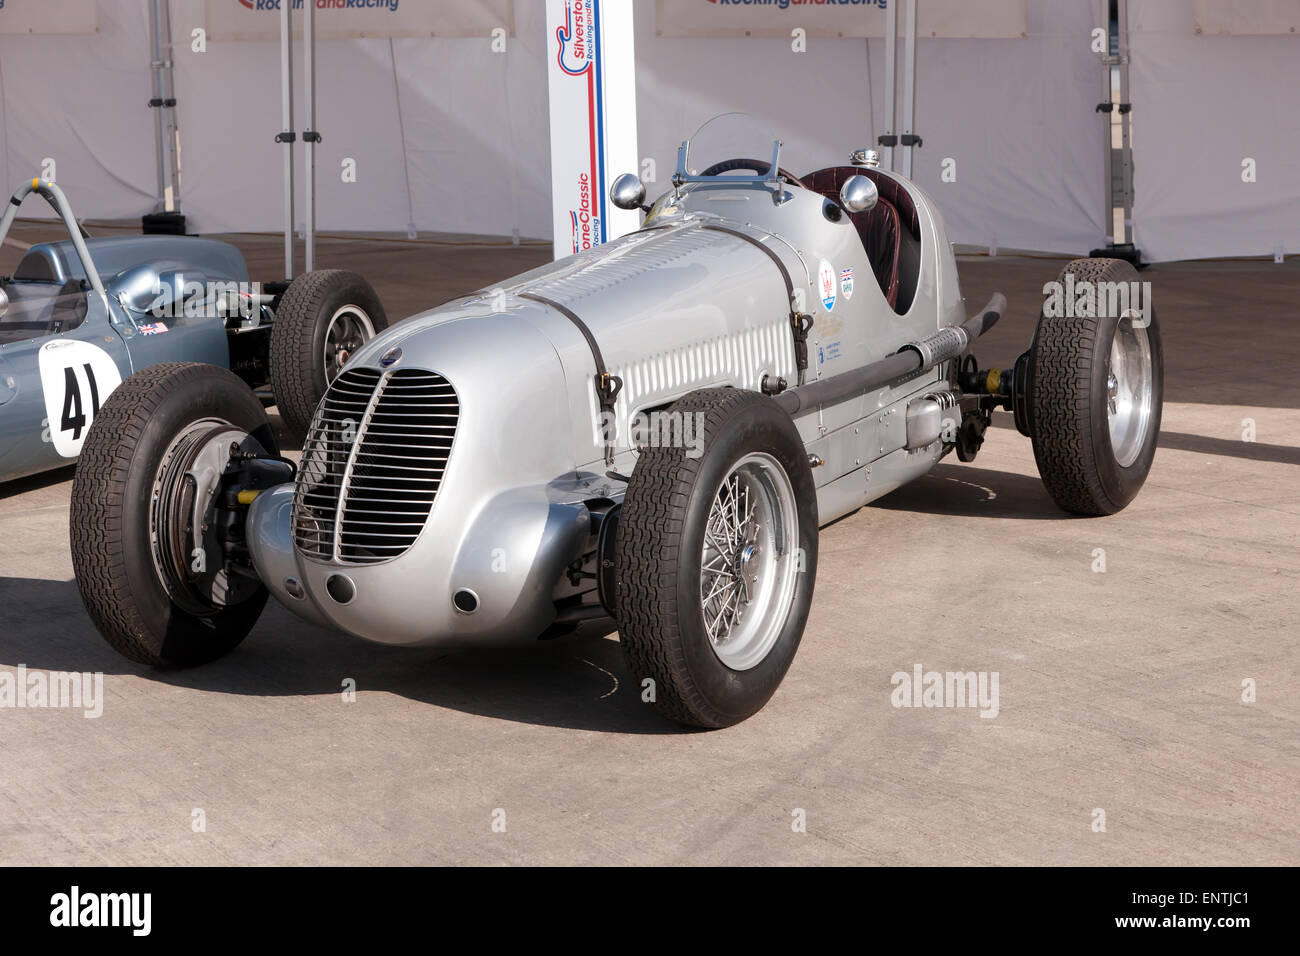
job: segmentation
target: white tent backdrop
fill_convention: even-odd
[[[1094,111],[1101,83],[1101,66],[1089,47],[1090,32],[1100,19],[1096,4],[1047,0],[1028,3],[1028,37],[1012,39],[919,39],[916,126],[925,144],[915,152],[913,176],[943,209],[951,241],[991,247],[1083,252],[1104,242],[1101,124]],[[662,182],[671,174],[676,144],[713,113],[736,109],[765,117],[788,145],[788,168],[797,175],[826,164],[845,162],[852,147],[871,145],[885,126],[885,41],[808,38],[809,53],[792,55],[788,38],[661,38],[654,35],[652,11],[640,8],[637,29],[641,153],[656,158]],[[943,159],[955,160],[956,182],[940,181]]]
[[[1196,5],[1187,0],[1129,0],[1134,160],[1134,215],[1136,244],[1151,261],[1222,256],[1271,255],[1281,245],[1287,254],[1300,253],[1300,110],[1295,99],[1300,88],[1300,34],[1227,36],[1196,34]],[[1244,182],[1242,162],[1255,159],[1255,182]],[[1249,4],[1218,3],[1218,7],[1255,8],[1269,5],[1257,1]]]
[[[403,232],[412,219],[420,230],[548,238],[551,230],[543,4],[515,0],[515,32],[504,55],[491,53],[488,39],[358,39],[319,43],[319,229]],[[941,203],[954,243],[1081,253],[1104,242],[1099,58],[1090,49],[1090,31],[1100,25],[1098,4],[1081,0],[1028,0],[1027,37],[1011,39],[919,39],[916,126],[925,143],[915,154],[914,178]],[[1139,245],[1156,258],[1270,252],[1280,238],[1297,250],[1297,128],[1283,114],[1300,62],[1286,37],[1194,37],[1176,13],[1186,0],[1130,0],[1135,27],[1133,81]],[[884,127],[884,41],[809,36],[807,53],[792,54],[787,38],[672,38],[656,34],[655,4],[637,0],[636,19],[640,155],[656,160],[652,196],[667,186],[678,141],[714,113],[739,109],[767,119],[787,143],[786,165],[798,173],[847,158],[849,148],[870,144]],[[0,187],[12,188],[50,156],[79,216],[135,218],[153,208],[155,176],[146,0],[100,0],[100,33],[93,36],[0,36]],[[182,202],[192,231],[276,231],[282,214],[278,47],[273,42],[209,42],[206,54],[190,51],[190,30],[203,24],[203,0],[172,0],[178,109],[182,140]],[[1239,154],[1259,156],[1260,183],[1211,191],[1203,187],[1208,162],[1239,169]],[[1201,50],[1218,43],[1242,46],[1223,69],[1206,69]],[[357,183],[341,182],[343,159],[357,161]],[[955,162],[956,182],[940,180],[946,158]],[[1289,86],[1273,78],[1284,66],[1292,71]],[[1274,94],[1279,109],[1260,109]]]
[[[145,1],[101,3],[98,35],[0,35],[0,176],[0,191],[11,192],[22,180],[44,174],[44,160],[55,159],[55,178],[66,187],[78,216],[105,217],[137,217],[151,210],[156,192],[156,167],[153,118],[146,104],[151,95],[150,76],[149,23]],[[46,215],[50,210],[38,198],[25,203],[20,216]]]

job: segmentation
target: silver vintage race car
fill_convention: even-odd
[[[288,431],[302,436],[326,387],[354,352],[388,324],[378,298],[364,278],[341,270],[321,270],[300,276],[292,283],[252,284],[242,255],[229,243],[187,236],[131,236],[92,238],[84,236],[59,185],[35,178],[15,191],[0,220],[0,244],[6,239],[22,200],[37,193],[51,205],[69,232],[68,240],[34,245],[26,251],[11,277],[0,277],[0,482],[72,464],[80,453],[90,425],[113,390],[133,372],[158,363],[186,360],[226,366],[255,388],[270,384]]]
[[[1131,266],[1115,260],[1076,260],[1063,273],[1080,308],[1044,311],[1031,346],[1009,371],[980,369],[967,350],[1004,310],[1001,295],[968,318],[943,222],[929,197],[901,176],[879,169],[872,152],[798,177],[781,168],[781,143],[748,118],[728,113],[682,144],[671,189],[646,208],[644,187],[630,174],[612,184],[611,202],[648,213],[639,231],[411,318],[365,345],[338,376],[317,408],[298,464],[280,457],[261,406],[239,379],[221,369],[192,364],[163,364],[134,375],[106,402],[87,439],[72,495],[72,549],[80,592],[102,635],[133,661],[166,667],[197,665],[230,652],[252,628],[269,594],[309,621],[389,645],[485,646],[618,631],[632,675],[664,715],[687,724],[718,728],[750,717],[773,695],[797,650],[813,596],[820,527],[923,474],[949,452],[973,459],[994,410],[1007,410],[1032,442],[1045,485],[1063,509],[1087,516],[1115,513],[1136,495],[1152,462],[1161,414],[1162,354],[1154,313],[1086,307],[1085,287],[1130,281]]]

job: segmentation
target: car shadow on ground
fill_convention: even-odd
[[[1063,520],[1072,518],[1056,505],[1037,476],[1032,477],[977,467],[972,464],[942,462],[936,465],[930,472],[872,503],[871,507],[937,515],[1024,519]]]
[[[1248,460],[1300,465],[1300,447],[1257,442],[1250,442],[1237,439],[1225,439],[1187,433],[1173,432],[1162,430],[1159,437],[1159,447],[1212,455],[1235,457]]]
[[[271,600],[252,634],[228,657],[192,670],[168,671],[138,665],[118,655],[99,635],[81,604],[75,583],[0,577],[0,668],[12,669],[20,665],[42,670],[137,675],[147,680],[213,693],[239,694],[257,697],[326,696],[343,693],[345,679],[353,679],[358,693],[386,692],[438,707],[499,719],[560,728],[634,734],[671,734],[691,731],[662,718],[641,697],[641,684],[628,673],[617,641],[605,638],[574,638],[522,649],[447,650],[385,647],[307,624]]]
[[[5,482],[0,482],[0,501],[29,492],[44,489],[71,480],[74,476],[74,466],[70,465],[65,467]]]

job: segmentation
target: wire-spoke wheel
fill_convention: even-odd
[[[783,469],[770,455],[757,453],[746,456],[724,479],[714,499],[705,528],[701,562],[700,600],[704,624],[713,650],[724,664],[735,670],[748,670],[763,659],[779,636],[781,619],[770,611],[788,605],[794,589],[798,555],[790,545],[797,532],[793,489]]]
[[[700,445],[698,452],[662,444],[642,449],[620,513],[615,551],[616,617],[625,658],[642,693],[665,716],[686,724],[715,728],[737,723],[761,709],[777,689],[797,650],[812,601],[817,549],[816,493],[805,449],[791,418],[769,398],[755,392],[721,388],[692,392],[667,410],[674,421],[689,422]]]

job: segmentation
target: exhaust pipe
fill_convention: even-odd
[[[1006,306],[1005,296],[996,292],[982,310],[960,325],[946,327],[919,341],[906,344],[894,354],[857,370],[784,390],[774,400],[792,416],[818,405],[832,405],[857,394],[874,390],[924,372],[944,362],[961,356],[974,340],[992,328],[1000,318]]]

